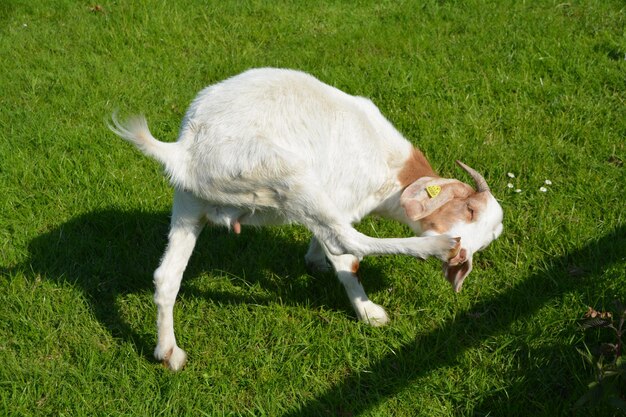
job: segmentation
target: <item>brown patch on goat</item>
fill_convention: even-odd
[[[351,267],[351,271],[352,273],[359,283],[361,283],[360,277],[359,277],[357,273],[360,265],[358,260],[354,260]]]
[[[360,265],[358,260],[354,260],[352,264],[351,271],[354,275],[355,274],[358,272],[359,268]]]
[[[422,229],[424,231],[432,230],[440,234],[446,233],[454,224],[459,222],[470,223],[476,220],[481,214],[488,202],[488,193],[484,192],[478,193],[474,192],[465,197],[456,197],[439,208],[429,215],[420,220]]]
[[[411,154],[407,160],[405,161],[403,166],[399,172],[397,178],[403,188],[406,187],[414,182],[418,179],[426,176],[431,177],[439,177],[432,168],[422,152],[416,148],[413,148]]]

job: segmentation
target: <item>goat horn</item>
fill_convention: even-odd
[[[456,163],[468,173],[472,178],[476,184],[477,192],[481,192],[490,191],[490,189],[484,177],[472,168],[457,160]]]

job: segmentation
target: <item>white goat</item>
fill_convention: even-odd
[[[121,124],[113,117],[113,131],[164,165],[175,190],[168,246],[154,275],[156,304],[158,308],[158,342],[154,355],[175,371],[185,365],[186,353],[177,346],[173,326],[173,308],[184,271],[197,239],[206,221],[226,226],[239,234],[243,225],[299,223],[307,227],[313,235],[305,260],[309,266],[325,269],[329,260],[343,285],[359,319],[375,326],[386,324],[388,318],[383,308],[369,300],[356,274],[360,259],[365,255],[404,254],[419,258],[435,256],[443,261],[444,274],[457,292],[472,268],[472,255],[485,247],[502,233],[502,210],[480,173],[456,161],[475,180],[477,190],[457,180],[440,178],[433,170],[423,155],[402,136],[368,99],[349,95],[302,72],[279,69],[253,69],[209,87],[200,92],[186,113],[177,142],[162,143],[152,136],[143,117]],[[379,239],[365,236],[351,226],[370,213],[390,217],[408,225],[419,237]]]

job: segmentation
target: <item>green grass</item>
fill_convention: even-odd
[[[626,300],[625,146],[626,140],[626,17],[623,1],[423,1],[301,2],[101,1],[101,11],[91,11],[96,2],[4,0],[0,5],[0,395],[0,415],[236,415],[301,416],[612,415],[609,407],[571,411],[594,375],[576,349],[603,342],[603,333],[583,334],[576,324],[589,306],[609,310],[614,299]],[[158,166],[109,133],[104,120],[118,107],[122,113],[145,113],[156,137],[174,141],[185,108],[202,87],[258,65],[302,69],[350,93],[371,97],[389,119],[427,155],[441,175],[463,177],[452,161],[459,158],[484,173],[505,211],[505,233],[478,258],[461,294],[452,294],[435,261],[420,262],[402,257],[367,258],[359,274],[372,300],[385,306],[393,319],[388,327],[376,329],[357,323],[340,285],[331,274],[307,275],[303,259],[310,233],[301,227],[246,229],[238,237],[220,229],[206,229],[190,262],[175,311],[177,336],[191,358],[183,372],[172,374],[151,358],[156,336],[151,276],[165,245],[172,192]],[[367,234],[386,237],[409,235],[407,229],[390,221],[369,217],[358,227]],[[538,191],[546,179],[553,181],[545,194]]]

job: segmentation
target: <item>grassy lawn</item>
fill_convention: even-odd
[[[580,352],[614,340],[606,330],[582,331],[578,323],[589,307],[615,313],[614,300],[626,301],[626,10],[623,0],[557,1],[254,1],[144,0],[140,1],[1,0],[0,11],[0,415],[50,415],[459,416],[508,416],[613,415],[609,401],[574,409],[595,374]],[[156,333],[151,277],[166,243],[172,191],[158,166],[105,128],[110,113],[145,113],[156,138],[174,140],[186,107],[202,87],[259,65],[301,69],[349,93],[370,97],[405,136],[422,149],[440,174],[468,180],[452,162],[458,158],[482,172],[505,210],[505,232],[489,249],[475,257],[474,269],[460,294],[452,293],[435,260],[421,262],[403,257],[365,258],[359,273],[372,300],[386,307],[393,321],[382,329],[358,323],[334,274],[307,274],[303,258],[311,234],[300,226],[244,230],[239,237],[218,228],[205,229],[188,267],[175,312],[177,336],[190,357],[186,369],[174,375],[152,359]],[[389,220],[368,217],[357,227],[366,234],[383,237],[409,236],[408,229]]]

